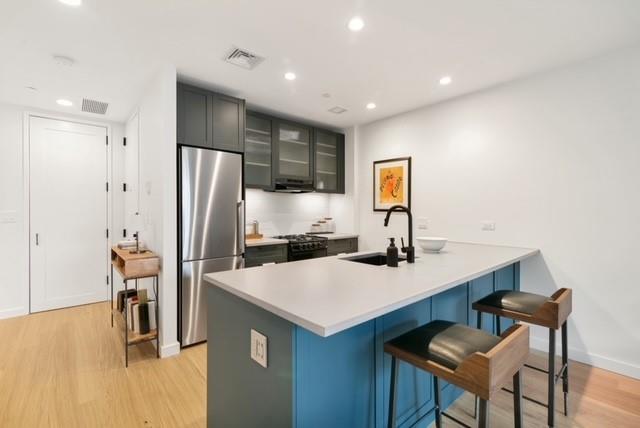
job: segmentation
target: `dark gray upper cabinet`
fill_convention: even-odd
[[[285,120],[274,119],[273,141],[274,145],[273,150],[273,160],[274,178],[309,179],[313,179],[313,143],[312,139],[313,129],[309,126]]]
[[[344,135],[330,131],[316,128],[314,131],[314,144],[315,188],[317,192],[330,193],[344,193],[344,170],[345,166],[344,153]]]
[[[244,152],[245,114],[245,101],[220,94],[213,94],[213,147],[217,149],[239,152]]]
[[[198,88],[182,84],[178,84],[177,97],[177,140],[178,144],[200,147],[213,148],[213,98],[211,92]]]
[[[324,193],[344,193],[345,161],[345,138],[343,134],[255,112],[246,112],[245,157],[245,182],[247,187],[260,188],[267,190],[273,189],[275,178],[301,179],[313,179],[316,191]]]
[[[268,189],[272,189],[272,118],[258,113],[247,112],[246,119],[245,148],[245,183],[247,187],[255,188]]]
[[[239,99],[216,93],[189,85],[178,83],[177,90],[177,144],[218,149],[236,152],[244,152],[245,102]]]

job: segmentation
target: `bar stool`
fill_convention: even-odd
[[[442,411],[440,401],[439,377],[479,397],[480,401],[479,427],[486,428],[489,424],[489,401],[502,385],[513,379],[514,391],[514,415],[516,428],[522,428],[521,369],[529,353],[529,331],[527,325],[515,324],[500,337],[464,325],[442,320],[436,320],[408,332],[385,343],[384,348],[385,352],[391,355],[391,383],[388,420],[388,428],[395,428],[397,391],[398,359],[432,374],[434,381],[435,417],[436,427],[441,428],[443,415],[466,427],[467,425]]]
[[[500,317],[503,317],[549,328],[549,348],[548,371],[526,364],[524,366],[548,374],[548,399],[546,404],[525,396],[525,399],[548,408],[548,426],[554,427],[555,385],[561,376],[563,381],[564,411],[565,416],[569,413],[567,404],[569,387],[568,370],[568,349],[567,326],[566,321],[572,310],[572,289],[564,288],[558,290],[550,297],[519,291],[503,290],[497,291],[473,303],[472,308],[478,312],[477,325],[481,329],[482,313],[489,313],[495,315],[497,334],[500,334]],[[556,332],[560,328],[562,332],[562,366],[559,372],[555,374],[555,358]]]

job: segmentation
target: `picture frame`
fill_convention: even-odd
[[[392,205],[402,205],[409,209],[411,206],[411,157],[402,157],[400,158],[386,159],[373,162],[373,211],[382,212],[387,211]]]

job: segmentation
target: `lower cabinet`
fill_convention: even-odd
[[[287,262],[287,244],[267,245],[251,247],[246,247],[245,252],[245,267],[251,267],[260,266],[266,263],[282,263]]]
[[[352,253],[358,251],[358,238],[349,238],[347,239],[337,239],[328,241],[327,254],[329,256],[333,256],[337,255],[341,253]]]

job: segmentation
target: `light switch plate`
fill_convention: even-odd
[[[267,369],[267,337],[253,329],[251,329],[251,358],[263,367]]]
[[[481,230],[486,231],[495,231],[496,227],[496,223],[491,221],[483,221],[481,224]]]
[[[15,211],[0,211],[0,223],[6,223],[4,224],[12,223],[16,223],[17,221],[17,212]]]
[[[428,228],[428,219],[424,217],[418,217],[417,220],[417,228],[420,230],[427,230]]]

